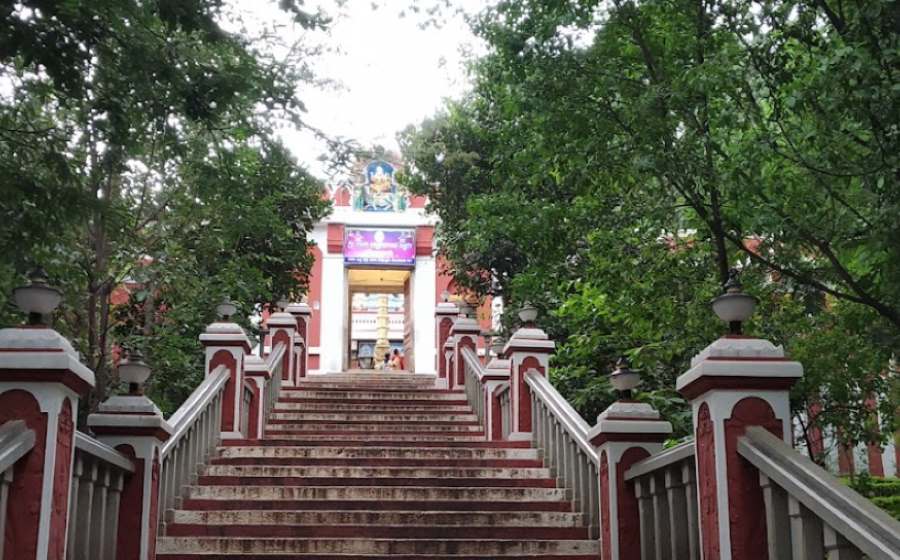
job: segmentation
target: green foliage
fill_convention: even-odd
[[[871,476],[866,473],[861,473],[855,476],[841,479],[857,492],[870,499],[873,503],[886,511],[896,519],[900,520],[900,479],[896,478],[876,478]]]
[[[214,304],[226,295],[240,302],[245,315],[284,295],[303,293],[311,262],[307,233],[326,210],[318,183],[292,159],[274,135],[274,126],[287,120],[302,126],[303,106],[296,93],[299,82],[306,80],[303,48],[291,49],[286,59],[274,60],[276,33],[254,41],[221,28],[224,6],[220,1],[71,1],[63,2],[0,2],[0,70],[4,88],[0,98],[0,241],[8,250],[0,261],[0,324],[15,324],[21,319],[8,300],[10,289],[23,281],[22,274],[36,262],[43,264],[66,295],[55,327],[74,341],[99,380],[90,407],[117,388],[112,368],[113,349],[125,341],[145,347],[154,371],[150,391],[168,413],[178,405],[202,377],[202,352],[196,337],[212,319]],[[298,2],[282,2],[284,8],[305,28],[322,27],[325,18],[302,11]]]
[[[804,433],[814,426],[834,429],[842,441],[880,441],[893,431],[898,376],[887,365],[900,347],[900,221],[900,90],[898,14],[889,0],[850,6],[820,2],[711,2],[700,5],[686,1],[596,2],[505,0],[471,18],[474,30],[488,44],[487,54],[471,64],[474,90],[436,116],[400,135],[405,156],[415,165],[408,184],[429,196],[442,219],[439,241],[459,283],[481,294],[502,294],[510,311],[527,298],[544,311],[539,322],[560,345],[554,360],[554,382],[585,416],[592,417],[613,399],[606,377],[618,355],[628,355],[645,376],[640,397],[661,409],[683,435],[691,427],[684,402],[674,391],[674,378],[688,368],[690,358],[724,330],[707,307],[730,267],[741,266],[746,290],[760,297],[760,308],[747,332],[770,339],[805,364],[806,376],[793,392],[795,411],[821,404],[822,414],[803,422]],[[881,395],[878,421],[865,402],[873,395]]]

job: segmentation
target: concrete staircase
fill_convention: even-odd
[[[555,560],[586,560],[600,557],[596,540],[589,540],[582,515],[573,513],[572,504],[528,442],[485,442],[483,430],[461,392],[433,389],[434,379],[408,374],[350,372],[308,378],[298,387],[284,388],[261,441],[228,441],[212,459],[195,486],[189,487],[180,509],[173,512],[158,543],[158,560],[219,559],[283,559],[358,560],[395,557],[411,560],[521,558]]]

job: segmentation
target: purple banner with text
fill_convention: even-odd
[[[346,264],[364,265],[415,266],[415,230],[406,229],[347,228],[344,243],[344,259]]]

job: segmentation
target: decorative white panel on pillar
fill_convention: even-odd
[[[245,436],[240,431],[240,423],[242,415],[242,396],[244,360],[251,352],[251,342],[239,325],[231,322],[216,322],[209,325],[199,338],[205,348],[205,364],[207,376],[220,366],[225,366],[232,373],[224,391],[221,428],[223,439],[239,439]]]
[[[291,314],[284,312],[276,312],[269,317],[266,323],[269,330],[273,350],[280,344],[284,344],[286,349],[282,359],[282,385],[289,386],[295,386],[296,382],[294,340],[297,327],[297,321]]]
[[[512,417],[512,425],[510,429],[509,440],[530,440],[532,428],[531,401],[530,391],[525,381],[525,374],[532,369],[545,377],[548,371],[550,355],[555,348],[555,344],[542,329],[532,326],[525,326],[517,330],[507,343],[503,350],[503,356],[510,361],[510,378]]]
[[[4,550],[5,557],[27,560],[64,560],[66,541],[67,517],[74,448],[74,434],[79,398],[95,385],[94,373],[81,363],[70,343],[56,331],[43,325],[0,330],[0,426],[9,421],[20,420],[35,433],[34,447],[17,465],[12,484],[9,488],[6,535],[16,535]]]
[[[701,539],[704,557],[709,560],[741,559],[750,560],[766,554],[766,540],[764,514],[758,501],[763,500],[756,471],[745,472],[737,452],[737,441],[748,426],[762,426],[788,443],[792,443],[789,389],[803,374],[802,364],[787,359],[782,348],[764,340],[730,334],[715,341],[693,359],[691,368],[677,379],[677,389],[692,404],[697,458]]]

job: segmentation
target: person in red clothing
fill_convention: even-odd
[[[400,353],[399,349],[395,348],[393,351],[393,355],[390,364],[392,369],[396,371],[405,370],[405,361],[403,357]]]

